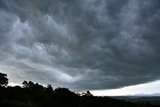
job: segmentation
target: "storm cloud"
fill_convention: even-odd
[[[148,82],[160,79],[160,4],[160,0],[1,0],[0,3],[0,71],[8,74],[10,82],[18,83],[22,83],[23,80],[30,80],[42,83],[43,84],[51,84],[54,86],[62,86],[77,90],[94,89],[108,89],[121,87]]]

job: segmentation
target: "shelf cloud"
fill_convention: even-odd
[[[62,86],[77,90],[94,89],[107,89],[116,88],[148,82],[160,79],[160,4],[160,0],[1,0],[0,3],[0,71],[7,73],[10,81],[17,83],[21,83],[25,80],[30,80],[42,83],[43,84],[51,84],[54,86]]]

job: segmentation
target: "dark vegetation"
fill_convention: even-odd
[[[124,100],[120,100],[108,97],[98,97],[94,96],[88,91],[81,96],[80,94],[75,94],[77,93],[72,92],[66,88],[57,88],[53,90],[52,86],[50,85],[49,85],[46,87],[43,86],[37,83],[34,83],[31,81],[28,82],[26,81],[23,82],[23,87],[18,86],[10,87],[12,86],[7,86],[8,82],[7,75],[2,73],[0,73],[0,107],[157,107],[159,106],[152,105],[147,102],[148,103],[142,103],[128,102]]]

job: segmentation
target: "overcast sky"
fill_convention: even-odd
[[[8,73],[9,82],[21,84],[25,80],[29,80],[43,84],[50,84],[54,87],[60,86],[67,87],[74,90],[85,90],[110,89],[145,83],[160,79],[160,0],[0,0],[0,72]]]

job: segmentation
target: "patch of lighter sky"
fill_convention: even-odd
[[[156,93],[160,93],[160,80],[156,80],[158,81],[155,81],[147,83],[136,85],[127,86],[122,88],[114,89],[98,90],[92,90],[91,93],[96,96],[127,96],[142,95],[148,95]]]

